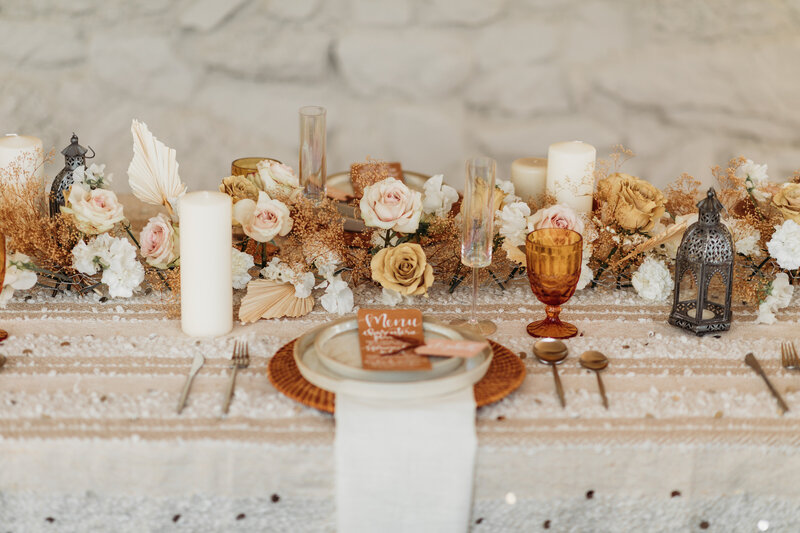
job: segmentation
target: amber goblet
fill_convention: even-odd
[[[248,176],[246,175],[257,173],[258,169],[257,167],[258,163],[264,160],[274,161],[280,163],[278,160],[265,157],[247,157],[243,158],[239,158],[232,162],[231,167],[231,175],[235,176],[239,175]]]
[[[569,323],[563,322],[559,319],[560,308],[573,294],[580,276],[582,257],[582,236],[573,230],[558,228],[548,228],[534,231],[527,236],[526,243],[527,272],[532,291],[539,300],[546,305],[546,318],[528,324],[527,331],[532,337],[570,338],[577,334],[577,327]]]

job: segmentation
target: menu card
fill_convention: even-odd
[[[428,357],[415,353],[415,348],[425,342],[424,336],[422,311],[415,309],[359,309],[358,316],[359,339],[363,368],[371,370],[427,370],[432,367]]]

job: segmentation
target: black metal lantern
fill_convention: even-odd
[[[60,212],[60,206],[65,205],[65,200],[64,193],[69,190],[73,183],[73,171],[80,166],[86,166],[86,160],[94,157],[96,152],[90,147],[87,149],[79,144],[77,135],[73,132],[70,145],[60,152],[65,156],[65,166],[54,179],[51,188],[49,196],[49,204],[50,216],[52,217]],[[87,151],[92,149],[92,155],[87,156]]]
[[[669,318],[669,323],[700,335],[712,332],[730,330],[732,316],[731,309],[733,274],[735,251],[732,237],[729,230],[720,220],[720,213],[723,208],[712,187],[707,191],[707,197],[698,203],[699,213],[698,221],[690,226],[683,236],[676,258],[674,299],[672,311]],[[724,302],[713,301],[708,289],[715,276],[719,276],[724,288]],[[681,295],[681,283],[685,276],[691,276],[697,293],[690,298]]]

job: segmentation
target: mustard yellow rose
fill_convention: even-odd
[[[237,176],[230,176],[223,179],[219,187],[219,191],[230,196],[234,203],[244,199],[249,199],[254,201],[258,201],[259,191],[261,190],[260,183],[261,180],[254,174],[246,176],[239,175]]]
[[[612,207],[614,220],[620,227],[632,231],[649,232],[665,213],[665,198],[659,190],[648,182],[637,177],[622,173],[615,173],[598,182],[598,191],[601,197]]]
[[[387,289],[393,290],[401,294],[410,296],[427,294],[427,288],[431,286],[434,280],[433,269],[427,261],[424,251],[419,244],[409,243],[404,243],[395,247],[382,249],[374,256],[371,262],[372,279]]]
[[[786,219],[790,219],[800,224],[800,183],[787,183],[772,197],[772,202],[774,206],[782,215]]]

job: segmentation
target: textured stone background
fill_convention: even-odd
[[[131,156],[130,118],[144,119],[159,138],[178,150],[182,176],[193,189],[214,187],[238,155],[270,155],[297,166],[297,107],[316,103],[329,108],[329,173],[369,156],[402,161],[406,169],[445,173],[451,183],[461,183],[463,158],[482,152],[497,158],[504,178],[514,157],[545,155],[549,142],[579,139],[595,144],[602,155],[621,142],[638,154],[625,168],[663,186],[685,170],[709,182],[709,167],[739,153],[769,165],[771,177],[784,178],[800,165],[800,0],[526,0],[107,0],[0,0],[0,130],[39,135],[47,146],[63,149],[74,129],[116,176],[117,189],[127,189],[125,171]]]

